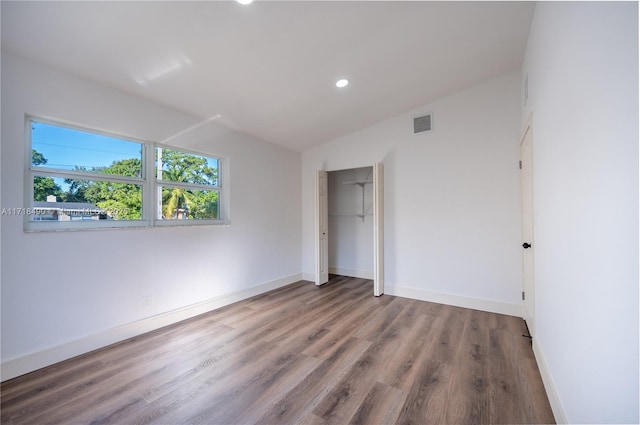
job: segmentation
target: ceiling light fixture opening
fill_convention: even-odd
[[[336,86],[339,88],[343,88],[347,86],[349,83],[350,82],[346,79],[341,79],[336,82]]]
[[[236,0],[239,4],[246,5],[247,5],[251,4],[254,0]]]

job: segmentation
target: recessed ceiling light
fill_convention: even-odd
[[[346,79],[341,79],[337,81],[336,84],[337,87],[340,88],[346,87],[349,83],[350,82]]]
[[[243,5],[247,5],[253,2],[253,0],[235,0],[239,3]]]

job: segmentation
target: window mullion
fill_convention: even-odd
[[[146,205],[143,205],[143,210],[148,212],[147,216],[151,226],[155,226],[158,214],[157,212],[158,198],[158,192],[155,176],[156,169],[155,165],[156,145],[151,143],[145,145],[145,157],[144,155],[145,162],[144,167],[147,183],[147,192],[144,198]]]
[[[124,176],[109,174],[102,174],[90,173],[68,170],[59,170],[42,167],[31,167],[30,170],[32,176],[52,177],[73,179],[86,180],[93,180],[132,184],[143,184],[145,180],[138,177]]]
[[[156,184],[160,186],[169,187],[176,187],[188,189],[198,190],[217,191],[221,191],[222,188],[218,186],[206,185],[196,184],[190,183],[178,182],[166,180],[156,180]]]

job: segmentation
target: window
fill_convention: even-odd
[[[47,230],[108,227],[199,224],[222,223],[221,159],[149,143],[107,135],[37,119],[27,119],[30,155],[27,176],[27,199],[31,199],[31,206],[25,210],[25,230]]]
[[[161,220],[219,220],[219,159],[156,146],[156,179],[158,200],[157,218]]]

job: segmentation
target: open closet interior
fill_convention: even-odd
[[[373,278],[373,175],[373,166],[328,172],[328,229],[329,237],[328,250],[329,272],[333,274],[370,279]]]

